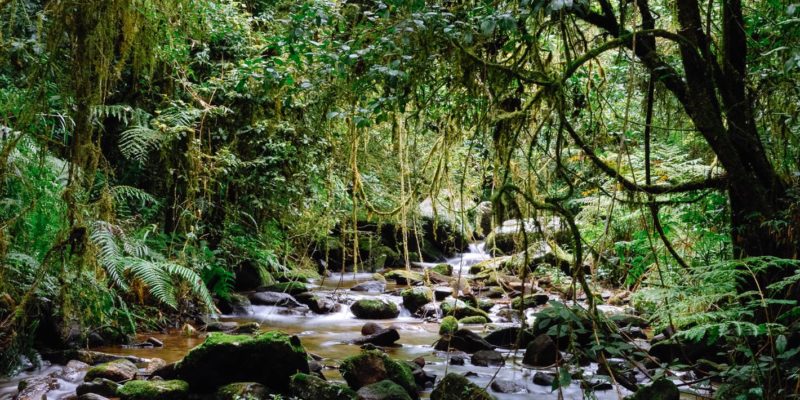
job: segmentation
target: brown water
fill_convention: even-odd
[[[491,393],[501,400],[522,399],[620,399],[631,393],[622,387],[591,393],[584,393],[577,381],[558,392],[552,392],[550,388],[532,384],[532,377],[537,370],[523,366],[521,362],[523,351],[515,352],[507,351],[503,353],[507,358],[505,367],[476,367],[467,362],[464,366],[448,365],[446,354],[434,350],[431,345],[438,339],[439,324],[412,317],[401,305],[403,299],[391,293],[397,288],[391,284],[387,285],[387,294],[364,294],[347,290],[357,283],[373,279],[371,274],[347,274],[332,276],[314,285],[314,290],[340,297],[345,304],[364,297],[378,296],[398,304],[402,311],[398,319],[374,321],[383,326],[392,326],[399,330],[400,336],[397,347],[386,348],[387,353],[398,359],[407,360],[423,357],[426,361],[426,370],[440,377],[449,372],[464,373],[473,373],[469,380],[487,388],[493,379],[504,379],[513,381],[525,388],[525,393],[509,394]],[[360,347],[346,342],[361,336],[360,330],[366,321],[356,319],[345,305],[340,312],[327,315],[317,315],[309,312],[304,314],[286,314],[284,308],[267,306],[253,306],[249,315],[221,316],[221,320],[243,322],[258,321],[264,330],[279,330],[298,336],[307,351],[323,358],[324,375],[331,380],[342,381],[337,366],[343,358],[360,353]],[[105,346],[93,350],[148,358],[157,357],[169,362],[178,361],[192,348],[202,342],[202,338],[183,337],[178,331],[166,334],[150,333],[139,335],[142,341],[151,335],[165,343],[162,348],[129,348],[117,346]],[[485,259],[489,256],[481,253],[479,247],[472,246],[472,251],[459,258],[447,261],[456,267],[456,272]],[[19,377],[12,380],[0,381],[0,400],[10,398],[11,386],[15,387]],[[66,388],[50,394],[47,399],[62,399],[75,388],[73,384],[65,382]],[[485,326],[474,326],[470,328],[483,335],[506,324],[492,324]],[[584,376],[591,376],[596,369],[596,365],[590,365],[584,369]],[[496,317],[496,313],[502,306],[497,304],[490,314]],[[428,397],[430,387],[422,395]],[[530,317],[534,310],[529,310]]]

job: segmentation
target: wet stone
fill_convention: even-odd
[[[551,373],[543,372],[539,371],[534,374],[533,379],[533,383],[537,385],[543,386],[552,387],[555,380],[555,374]]]
[[[492,382],[490,386],[493,391],[506,394],[511,393],[524,393],[528,390],[522,385],[510,380],[501,379],[497,379]]]
[[[472,355],[471,360],[472,364],[478,366],[500,366],[505,365],[505,361],[501,353],[493,350],[481,350],[476,352]]]

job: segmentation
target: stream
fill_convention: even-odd
[[[385,293],[369,293],[349,291],[354,285],[374,279],[372,273],[336,273],[308,285],[314,291],[329,294],[340,299],[349,301],[376,296],[396,303],[401,311],[397,318],[388,320],[375,320],[380,326],[396,328],[400,334],[398,346],[384,348],[390,356],[404,361],[421,357],[425,358],[425,370],[441,379],[447,372],[470,373],[469,379],[479,385],[488,388],[493,379],[504,379],[521,386],[518,393],[500,393],[487,389],[500,400],[523,399],[559,399],[559,393],[546,386],[534,384],[532,377],[538,371],[555,371],[551,368],[536,369],[521,365],[524,349],[514,350],[496,349],[506,357],[505,367],[481,367],[472,365],[468,359],[463,365],[449,365],[447,353],[434,350],[432,344],[439,339],[439,324],[412,316],[403,306],[398,289],[406,287],[387,282]],[[322,357],[323,373],[328,380],[343,381],[337,367],[342,359],[360,352],[360,346],[346,343],[361,336],[361,328],[368,320],[356,319],[346,305],[340,311],[325,315],[310,313],[287,313],[287,308],[272,306],[252,306],[248,315],[223,315],[220,321],[259,322],[262,330],[279,330],[299,336],[306,351]],[[143,334],[138,339],[154,337],[163,342],[164,347],[142,348],[114,346],[99,347],[91,350],[148,358],[158,357],[168,362],[178,361],[193,347],[203,342],[203,338],[181,336],[180,331],[167,334],[153,333]],[[632,393],[619,386],[592,392],[593,398],[582,389],[577,380],[561,391],[564,399],[620,399]],[[446,261],[454,267],[453,277],[461,274],[467,277],[470,266],[492,257],[484,251],[482,243],[473,243],[466,252]],[[45,365],[42,369],[0,381],[0,399],[12,399],[19,381],[30,376],[50,373],[59,366]],[[48,393],[47,399],[65,399],[73,395],[76,384],[59,379],[61,387]],[[485,325],[464,326],[483,336],[495,329],[516,325],[512,323],[492,323]],[[508,299],[499,299],[489,313],[493,321],[502,321],[497,312],[507,307]],[[598,367],[595,363],[584,367],[584,376],[592,376]],[[428,387],[420,396],[427,399],[432,388]],[[529,321],[538,308],[527,310]],[[417,267],[429,267],[437,264],[417,263]],[[554,293],[550,298],[558,298]]]

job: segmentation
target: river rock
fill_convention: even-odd
[[[508,394],[513,393],[523,393],[527,391],[525,386],[521,385],[514,381],[503,379],[496,379],[492,381],[490,386],[493,391],[500,393]]]
[[[526,330],[522,330],[518,327],[508,327],[504,328],[501,328],[490,333],[486,336],[484,338],[487,342],[495,346],[508,349],[525,348],[534,338],[534,336]]]
[[[327,314],[336,312],[341,309],[341,304],[340,304],[329,298],[310,292],[307,292],[296,295],[296,300],[301,303],[309,307],[311,311],[317,314]]]
[[[349,290],[359,292],[378,293],[384,293],[386,285],[385,282],[374,280],[372,281],[368,281],[360,283],[354,286]]]
[[[84,394],[76,397],[77,400],[109,400],[109,398],[104,396],[93,393],[86,393]]]
[[[455,333],[459,328],[458,322],[455,317],[451,316],[447,316],[441,320],[439,330],[439,335],[451,335]]]
[[[466,399],[473,400],[494,400],[494,397],[480,387],[471,382],[464,376],[454,373],[448,373],[436,386],[430,396],[430,400],[462,400]]]
[[[191,350],[175,367],[179,378],[187,381],[195,391],[210,391],[225,384],[239,382],[257,382],[277,391],[286,391],[289,386],[289,377],[298,372],[309,372],[306,352],[297,336],[291,336],[279,331],[269,331],[256,336],[246,335],[231,335],[220,333],[211,333],[202,344]]]
[[[226,314],[233,314],[244,315],[249,314],[251,305],[250,300],[246,296],[232,292],[227,299],[221,298],[217,304],[217,306],[221,313]]]
[[[453,266],[449,264],[445,263],[442,263],[430,268],[430,272],[431,271],[444,276],[447,277],[451,276],[453,273]]]
[[[434,297],[437,301],[441,301],[448,297],[452,295],[453,291],[452,287],[446,286],[437,286],[433,288]]]
[[[404,269],[396,269],[388,272],[384,275],[387,280],[393,280],[399,285],[418,285],[424,283],[424,277],[422,273],[415,271],[408,270]]]
[[[145,341],[151,344],[155,347],[159,347],[159,348],[164,346],[164,343],[160,340],[154,337],[148,337]]]
[[[97,378],[103,378],[118,382],[132,380],[138,372],[137,366],[132,362],[126,359],[118,359],[112,361],[97,365],[88,370],[84,378],[85,381],[91,381]]]
[[[453,315],[455,318],[460,319],[473,316],[483,316],[487,321],[491,321],[488,314],[484,311],[468,305],[468,304],[461,300],[453,299],[448,299],[440,303],[440,309],[444,315]]]
[[[404,307],[408,309],[411,313],[415,313],[420,307],[433,301],[433,293],[430,288],[422,286],[423,287],[417,287],[406,289],[401,292]]]
[[[19,383],[18,388],[19,392],[14,398],[14,400],[39,400],[46,397],[46,394],[50,391],[58,388],[59,386],[57,379],[48,375],[43,376],[38,376],[29,378],[24,380]]]
[[[536,293],[534,294],[529,294],[522,297],[518,297],[513,300],[511,304],[511,308],[515,310],[523,309],[534,308],[543,305],[547,303],[549,299],[548,295],[544,293]]]
[[[224,332],[231,331],[237,328],[239,324],[233,321],[211,321],[206,325],[205,330],[208,332]]]
[[[287,282],[280,282],[264,287],[261,291],[267,291],[285,293],[291,294],[292,296],[309,291],[308,287],[305,283],[296,281],[291,281]]]
[[[649,326],[648,322],[644,318],[631,314],[622,313],[618,314],[610,315],[609,319],[616,324],[619,328],[632,327],[636,327],[641,329],[645,329]]]
[[[374,322],[368,322],[363,325],[361,329],[361,333],[363,336],[367,336],[372,335],[386,329],[378,324]]]
[[[82,381],[83,377],[90,367],[87,363],[82,362],[78,360],[70,360],[58,376],[62,379],[69,382],[76,383]]]
[[[249,298],[252,304],[257,305],[279,306],[286,307],[301,307],[301,304],[291,295],[287,293],[264,291],[259,292],[250,293]]]
[[[525,364],[538,367],[544,367],[554,364],[559,356],[559,351],[555,344],[549,336],[543,334],[538,336],[528,345],[524,354],[523,361]]]
[[[265,283],[262,277],[261,268],[257,263],[257,261],[251,260],[245,260],[238,264],[234,269],[234,289],[240,292],[253,290],[264,285]]]
[[[259,383],[253,382],[238,382],[225,385],[217,389],[215,396],[215,400],[238,400],[242,399],[255,400],[266,400],[271,398],[272,392],[265,386]]]
[[[411,400],[411,398],[404,388],[389,380],[385,380],[368,385],[361,388],[357,391],[357,400]]]
[[[349,357],[342,361],[340,367],[340,371],[343,377],[351,388],[357,390],[365,386],[388,379],[404,388],[408,395],[414,399],[418,398],[417,388],[412,369],[404,363],[392,359],[383,352],[375,350],[369,350],[361,352],[361,354]]]
[[[378,346],[388,346],[392,345],[401,338],[397,330],[393,328],[386,329],[381,327],[380,329],[371,334],[365,336],[352,341],[353,344],[361,345],[369,343]]]
[[[445,335],[436,342],[434,346],[436,350],[445,351],[452,349],[463,351],[467,353],[474,353],[481,350],[493,350],[494,347],[477,334],[467,329],[461,329],[450,335]]]
[[[472,355],[471,360],[472,364],[478,366],[500,366],[505,365],[505,360],[502,355],[502,354],[494,350],[479,350]]]
[[[543,386],[552,387],[556,377],[555,374],[546,372],[539,371],[534,374],[533,379],[533,383],[537,385]]]
[[[356,398],[356,393],[348,387],[328,382],[318,377],[302,373],[298,373],[291,377],[290,388],[290,393],[294,396],[299,399],[328,400],[352,400]]]
[[[120,386],[118,383],[104,378],[97,378],[91,381],[82,383],[76,387],[76,395],[81,395],[91,393],[107,397],[115,397],[117,391]]]
[[[171,380],[167,381],[159,380],[144,381],[140,380],[134,380],[126,383],[118,389],[117,394],[121,400],[185,400],[188,396],[189,385],[185,381],[179,380]]]
[[[399,310],[396,304],[386,300],[370,299],[361,299],[351,305],[350,310],[358,319],[389,319],[396,318],[399,314]]]
[[[469,325],[483,325],[488,323],[489,322],[485,317],[481,316],[470,316],[460,319],[459,322],[460,324]]]
[[[650,385],[639,389],[628,400],[678,400],[680,396],[680,393],[676,385],[671,380],[664,378],[662,378],[655,381]]]
[[[437,319],[441,317],[441,313],[440,309],[436,305],[432,303],[428,303],[419,308],[414,314],[416,317],[425,319],[426,318],[432,318]]]
[[[234,334],[252,334],[256,333],[260,330],[261,326],[258,322],[251,321],[240,324],[234,329],[229,333]]]

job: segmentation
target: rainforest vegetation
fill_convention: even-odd
[[[281,305],[313,302],[304,318],[319,318],[343,305],[347,318],[381,319],[386,300],[390,320],[408,308],[412,316],[432,300],[442,311],[417,317],[415,324],[435,324],[436,350],[461,349],[457,318],[480,334],[515,327],[520,358],[505,351],[506,365],[555,365],[546,392],[566,398],[601,396],[600,384],[575,372],[593,362],[616,389],[600,398],[620,398],[665,384],[700,397],[728,399],[800,399],[800,9],[800,4],[782,0],[451,0],[426,2],[417,0],[0,0],[0,376],[13,376],[44,363],[64,363],[46,355],[78,349],[129,345],[152,333],[203,336],[220,315],[236,314],[236,301]],[[411,389],[402,372],[411,367],[373,350],[325,363],[339,366],[333,381],[346,381],[335,394],[309,370],[301,343],[263,320],[253,337],[212,335],[178,364],[178,381],[133,380],[115,392],[123,399],[180,398],[242,380],[267,385],[273,397],[396,399],[430,395],[433,399],[502,397],[506,390],[452,373]],[[236,369],[244,347],[257,354],[265,340],[291,375],[272,369],[265,379],[246,375],[217,382],[193,369]],[[381,285],[378,305],[351,297],[322,302],[306,284],[326,285],[365,273]],[[469,251],[478,242],[487,259],[463,269],[438,264]],[[530,349],[541,340],[526,339],[529,330],[559,344],[550,363]],[[386,365],[382,378],[369,381],[357,374],[360,357]],[[613,319],[611,307],[643,323],[635,332]],[[212,348],[235,340],[244,344],[230,349],[230,358],[210,356]],[[438,298],[441,286],[454,288],[452,304]],[[270,303],[262,293],[290,294]],[[401,343],[419,333],[400,329]],[[313,335],[298,333],[307,349]]]

